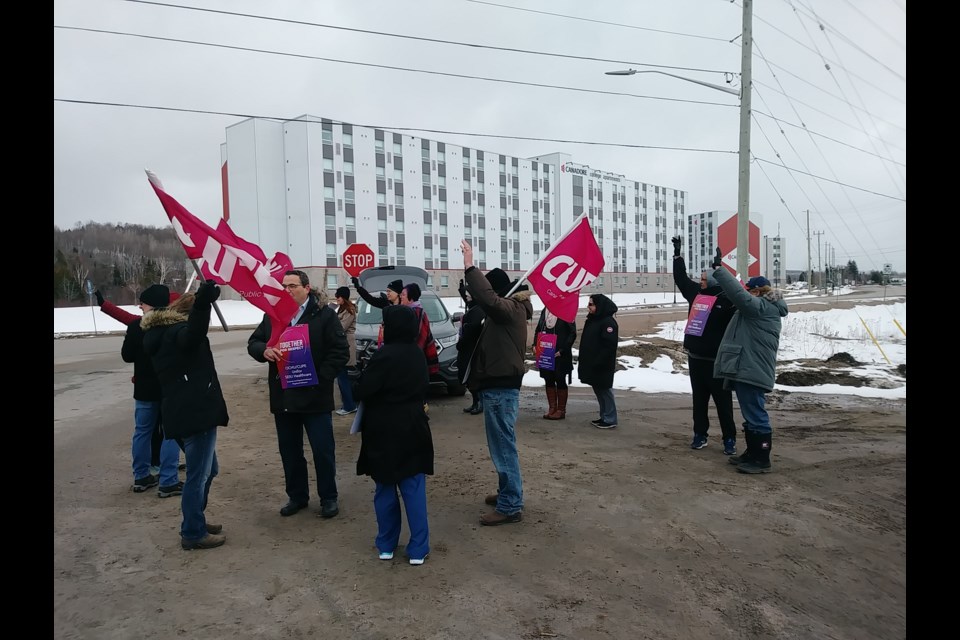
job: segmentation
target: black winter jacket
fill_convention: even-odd
[[[134,390],[133,396],[136,400],[145,401],[160,401],[162,397],[160,381],[153,367],[150,356],[144,351],[143,343],[144,331],[141,325],[142,317],[128,324],[121,350],[122,361],[134,364],[134,374],[133,378]]]
[[[429,375],[424,351],[414,343],[420,327],[412,308],[393,305],[384,309],[384,344],[371,357],[355,386],[355,397],[362,402],[361,431],[362,444],[357,463],[357,475],[369,475],[377,482],[391,484],[420,473],[432,475],[434,471],[434,451],[428,417],[424,409],[423,401],[429,386]]]
[[[697,295],[701,294],[715,296],[716,300],[712,308],[701,336],[690,335],[684,334],[683,345],[689,357],[714,361],[726,328],[736,311],[736,307],[727,297],[719,283],[701,289],[699,282],[692,281],[687,274],[683,257],[675,257],[674,262],[674,280],[683,297],[688,301],[688,314]],[[710,272],[712,280],[712,269]]]
[[[572,372],[573,364],[572,349],[577,337],[576,324],[558,318],[553,329],[546,329],[546,309],[541,311],[539,320],[534,332],[534,346],[539,333],[557,334],[557,351],[560,355],[555,360],[555,369],[551,371],[540,371],[541,378],[551,374],[565,376]]]
[[[617,356],[617,346],[619,341],[618,324],[613,317],[618,308],[614,302],[602,294],[594,294],[590,296],[596,305],[594,313],[588,315],[585,321],[580,340],[578,360],[578,377],[581,382],[600,389],[612,389]]]
[[[331,412],[334,408],[333,382],[349,360],[350,353],[345,332],[335,311],[326,304],[326,300],[311,294],[309,301],[297,324],[308,324],[311,355],[318,377],[319,385],[282,389],[277,363],[269,361],[268,378],[271,412],[308,413]],[[271,333],[271,321],[267,314],[248,340],[248,354],[259,362],[268,362],[264,356]]]
[[[461,320],[458,341],[456,346],[457,350],[458,381],[462,384],[467,365],[476,346],[482,329],[485,312],[475,300],[466,303],[466,311]]]
[[[188,312],[171,309],[159,309],[146,314],[141,322],[145,331],[143,342],[144,350],[150,357],[162,389],[161,413],[163,417],[165,439],[180,439],[200,433],[219,426],[226,426],[230,420],[207,336],[210,320],[211,304],[196,304]]]

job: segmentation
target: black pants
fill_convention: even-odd
[[[544,380],[547,387],[554,387],[559,390],[563,390],[568,388],[567,381],[566,383],[567,373],[559,373],[552,371],[541,371],[540,374]]]
[[[309,484],[307,463],[304,454],[303,433],[306,431],[313,458],[319,498],[325,500],[338,498],[335,463],[335,443],[330,412],[301,414],[279,413],[274,414],[278,440],[278,444],[284,472],[286,493],[291,500],[300,504],[306,504],[309,499]]]
[[[724,439],[736,438],[736,424],[734,419],[733,408],[732,391],[723,389],[723,380],[713,377],[714,361],[689,357],[688,361],[693,400],[693,409],[694,431],[696,435],[706,436],[709,428],[708,405],[711,396],[714,401]]]

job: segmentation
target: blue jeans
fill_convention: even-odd
[[[513,515],[523,510],[522,480],[516,441],[515,426],[517,421],[519,402],[519,389],[498,388],[496,389],[482,389],[478,393],[483,406],[485,428],[489,452],[498,475],[499,484],[496,511],[505,515]]]
[[[609,424],[617,424],[617,411],[615,401],[615,397],[612,388],[608,388],[602,389],[594,386],[592,388],[598,400],[599,406],[600,419]]]
[[[134,480],[144,478],[151,474],[152,439],[154,431],[161,417],[160,413],[161,401],[149,401],[135,400],[135,425],[132,441],[132,468]],[[175,440],[163,440],[160,451],[160,472],[159,481],[161,486],[169,486],[176,485],[178,481],[179,448]]]
[[[317,480],[318,495],[321,500],[337,499],[338,495],[335,476],[335,443],[330,412],[318,413],[274,413],[280,454],[284,471],[286,492],[290,500],[299,504],[307,504],[309,500],[309,481],[306,461],[303,449],[303,432],[306,431],[312,452]]]
[[[185,541],[194,541],[204,538],[207,534],[204,511],[207,505],[209,492],[212,481],[218,475],[219,467],[215,451],[217,432],[217,427],[182,439],[186,463],[186,477],[181,498],[181,508],[183,516],[181,535]]]
[[[376,546],[379,552],[393,552],[398,545],[401,531],[401,508],[397,493],[399,489],[407,516],[407,521],[410,532],[410,540],[406,547],[406,552],[409,558],[422,559],[429,553],[429,531],[427,515],[426,488],[426,477],[423,473],[403,479],[397,485],[375,482],[374,504],[378,527],[378,534],[376,538]]]
[[[343,403],[341,408],[346,411],[354,411],[357,407],[356,403],[354,400],[352,392],[352,387],[347,369],[345,368],[337,375],[337,381]]]
[[[745,422],[744,428],[759,434],[772,434],[772,429],[767,412],[765,408],[765,390],[759,387],[745,383],[735,381],[733,384],[743,418]]]

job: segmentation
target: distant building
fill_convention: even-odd
[[[314,283],[331,289],[349,280],[339,266],[344,249],[352,243],[367,243],[378,257],[378,265],[412,265],[425,267],[440,295],[455,295],[462,270],[459,242],[465,237],[474,245],[476,262],[482,270],[500,266],[514,278],[523,275],[583,211],[587,213],[606,260],[605,271],[585,293],[672,290],[672,235],[687,236],[687,192],[643,182],[573,162],[569,154],[557,153],[521,158],[370,127],[357,126],[304,115],[289,122],[254,118],[229,126],[221,150],[225,217],[237,234],[259,245],[269,255],[278,250],[288,254],[296,266],[307,269]]]

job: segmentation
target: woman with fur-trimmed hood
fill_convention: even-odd
[[[212,481],[218,473],[218,463],[215,449],[218,426],[227,426],[229,418],[207,334],[209,328],[212,303],[219,297],[220,288],[210,280],[201,284],[196,294],[186,294],[165,309],[156,310],[144,316],[141,323],[145,332],[143,342],[145,351],[150,357],[162,388],[162,410],[165,438],[176,440],[184,451],[187,465],[181,503],[183,518],[181,529],[181,545],[183,549],[207,549],[222,545],[226,537],[220,534],[222,526],[207,523],[204,514]]]

